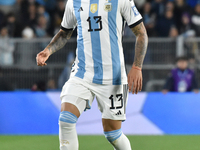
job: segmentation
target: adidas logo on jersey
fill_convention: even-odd
[[[83,8],[81,6],[78,11],[78,12],[83,11]]]
[[[121,111],[120,110],[114,115],[122,115]]]

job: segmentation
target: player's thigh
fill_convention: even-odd
[[[120,122],[126,119],[126,109],[128,93],[128,88],[127,84],[123,85],[104,85],[95,87],[95,93],[97,100],[99,108],[102,114],[102,119],[106,121],[103,121],[103,125],[107,124],[108,123],[112,128],[112,124],[115,124],[115,123],[111,123],[116,121],[116,123],[117,124],[120,124]],[[112,121],[109,121],[110,120]]]
[[[94,96],[93,95],[91,91],[85,86],[84,85],[83,81],[76,78],[71,78],[63,87],[61,94],[61,111],[68,111],[74,114],[78,117],[79,117],[82,112],[89,107],[88,104],[89,104],[88,101],[92,101]]]

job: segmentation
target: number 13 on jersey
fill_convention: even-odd
[[[88,32],[97,31],[101,31],[102,29],[102,22],[101,18],[102,20],[101,16],[96,16],[92,17],[88,17],[87,22],[88,20],[89,26]],[[99,24],[99,28],[95,28],[93,29],[91,21],[92,18],[94,20],[96,24]]]

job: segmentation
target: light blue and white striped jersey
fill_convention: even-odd
[[[77,38],[77,45],[76,58],[75,63],[73,67],[71,76],[75,76],[83,79],[87,81],[99,84],[112,84],[114,85],[127,84],[127,75],[126,77],[124,58],[122,44],[122,37],[125,20],[129,26],[133,27],[137,25],[142,22],[142,18],[140,14],[134,4],[133,0],[68,0],[66,6],[64,15],[61,27],[63,30],[68,29],[73,29],[77,26],[78,35]]]

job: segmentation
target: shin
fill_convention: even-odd
[[[59,122],[59,134],[60,146],[60,150],[78,150],[78,139],[77,135],[76,128],[77,117],[73,114],[72,113],[67,111],[64,111],[60,113]]]
[[[104,132],[105,136],[107,139],[113,146],[116,150],[131,150],[131,146],[129,141],[127,137],[122,133],[121,129],[117,129],[119,130],[107,131],[109,132]]]

